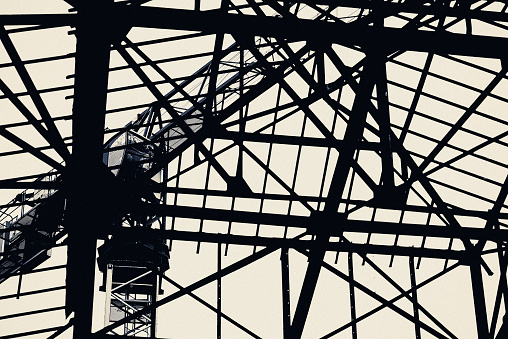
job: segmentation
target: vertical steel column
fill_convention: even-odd
[[[470,270],[472,286],[473,297],[476,319],[477,330],[479,339],[489,339],[488,322],[487,317],[485,297],[482,274],[481,262],[481,258],[479,254],[472,254],[472,259],[470,263]]]
[[[290,339],[290,326],[291,322],[290,313],[290,290],[289,267],[288,248],[281,248],[281,259],[282,293],[282,302],[283,330],[283,339]]]
[[[376,120],[379,125],[379,134],[381,150],[381,159],[382,163],[381,182],[383,190],[381,200],[392,195],[394,184],[394,174],[392,148],[390,137],[390,123],[389,106],[387,82],[386,63],[386,54],[381,44],[378,46],[372,46],[371,57],[372,57],[373,69],[375,79],[378,116]],[[372,9],[374,18],[373,21],[374,26],[380,28],[384,27],[384,13],[382,0],[374,0]]]
[[[421,333],[419,317],[418,301],[417,297],[416,282],[415,269],[414,258],[415,257],[411,256],[409,258],[409,262],[410,276],[412,293],[413,309],[414,316],[415,322],[414,321],[415,327],[415,337],[416,339],[420,339],[421,337]]]
[[[221,319],[222,315],[221,306],[221,277],[220,273],[222,268],[221,257],[221,244],[222,243],[218,242],[217,247],[217,270],[218,274],[217,283],[217,339],[221,339]]]
[[[374,60],[376,64],[375,70],[376,74],[376,87],[377,105],[379,118],[377,120],[379,124],[379,133],[381,149],[381,154],[382,168],[381,177],[382,187],[386,190],[386,193],[390,192],[394,186],[394,175],[393,162],[392,147],[390,137],[390,121],[389,110],[388,93],[386,73],[385,55],[383,53],[379,53]]]
[[[356,310],[356,306],[354,286],[353,282],[354,282],[353,258],[351,252],[349,252],[348,255],[348,271],[349,281],[350,303],[350,310],[352,326],[351,325],[352,333],[352,337],[353,339],[357,339],[357,333]]]
[[[97,211],[100,206],[98,189],[103,186],[101,180],[103,140],[110,47],[108,35],[108,25],[111,0],[89,0],[76,2],[77,16],[76,31],[77,43],[76,47],[74,100],[72,118],[73,150],[66,177],[67,200],[66,223],[68,238],[66,284],[66,314],[74,313],[74,328],[73,335],[75,339],[90,339],[91,333],[94,287],[97,230],[101,222],[101,216]]]
[[[150,305],[156,303],[157,299],[158,284],[158,268],[153,266],[151,276],[152,274],[151,282],[152,280],[153,284],[151,291],[151,296]],[[157,321],[156,323],[157,309],[155,308],[151,311],[150,320],[151,320],[150,327],[150,338],[156,338],[156,327]]]

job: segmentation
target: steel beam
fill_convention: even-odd
[[[496,242],[508,240],[508,230],[500,229],[489,229],[470,227],[453,228],[444,226],[391,222],[374,222],[362,220],[345,220],[341,213],[330,214],[331,225],[337,227],[330,234],[337,236],[344,232],[391,234],[466,239],[485,239]],[[219,221],[294,227],[308,229],[309,234],[316,234],[319,230],[316,224],[322,217],[318,217],[319,213],[315,213],[310,216],[303,216],[248,212],[183,206],[167,206],[146,204],[143,208],[154,215],[173,217],[214,220]]]
[[[315,243],[311,240],[259,237],[224,234],[201,233],[175,230],[164,230],[150,229],[140,230],[136,228],[123,228],[114,232],[125,236],[136,237],[141,235],[140,233],[159,239],[164,239],[182,241],[196,242],[217,243],[221,242],[226,244],[284,248],[309,249],[316,247]],[[353,252],[363,254],[376,254],[406,256],[412,256],[430,258],[438,258],[458,260],[462,260],[464,256],[464,251],[426,248],[420,248],[400,246],[368,244],[360,244],[341,242],[329,242],[324,247],[325,251],[342,252]]]
[[[478,339],[489,339],[489,334],[486,305],[485,296],[481,266],[481,261],[477,258],[472,258],[472,262],[470,264],[470,272],[472,288],[473,299],[476,319],[476,323]]]
[[[352,338],[357,339],[358,335],[357,334],[357,321],[356,310],[355,289],[353,284],[354,278],[354,270],[352,253],[350,251],[348,254],[348,270],[349,282],[350,306],[350,310],[352,329]]]
[[[282,310],[283,338],[285,339],[291,339],[290,334],[291,315],[290,312],[290,287],[289,264],[289,257],[288,248],[286,247],[281,249],[281,258],[280,256],[281,264],[281,270],[282,304]]]
[[[96,245],[96,231],[101,224],[103,216],[98,211],[104,211],[101,205],[99,190],[104,188],[102,162],[103,139],[110,50],[110,37],[104,32],[111,32],[111,27],[108,27],[108,6],[112,1],[93,0],[91,1],[79,1],[78,15],[80,19],[76,34],[77,40],[75,70],[76,74],[73,110],[73,150],[65,188],[68,198],[68,206],[65,224],[68,232],[67,271],[66,280],[67,290],[66,297],[67,315],[74,311],[74,328],[73,335],[75,339],[87,339],[91,337],[92,312],[93,306]],[[91,214],[92,210],[98,214]],[[98,215],[94,219],[91,215]]]
[[[309,262],[291,328],[291,338],[300,338],[302,335],[321,268],[326,250],[325,247],[329,240],[330,236],[334,230],[338,229],[338,224],[344,218],[337,219],[335,218],[344,190],[347,178],[354,162],[354,154],[362,137],[369,107],[370,98],[373,90],[374,84],[373,74],[371,69],[372,65],[367,62],[362,74],[360,82],[360,90],[355,98],[350,118],[345,132],[344,139],[345,146],[339,154],[327,197],[323,213],[314,221],[313,225],[320,228],[315,241],[316,247],[308,253],[308,259]]]
[[[318,36],[330,42],[353,47],[358,46],[362,47],[377,46],[381,40],[387,51],[405,50],[412,51],[430,52],[438,54],[448,54],[484,57],[504,58],[505,54],[498,46],[506,44],[507,38],[468,35],[445,32],[438,32],[382,27],[360,26],[337,22],[315,21],[290,17],[261,17],[254,15],[242,15],[209,11],[200,12],[188,10],[155,8],[151,7],[123,8],[124,20],[128,20],[136,26],[144,27],[199,31],[210,33],[217,33],[224,32],[234,34],[242,33],[246,35],[253,35],[269,37],[279,37],[297,41],[315,41]]]
[[[214,10],[206,11],[186,10],[149,7],[119,6],[115,9],[116,16],[124,22],[130,22],[135,26],[144,27],[199,31],[210,33],[235,33],[242,32],[246,34],[273,37],[282,37],[294,40],[313,40],[317,37],[324,37],[331,42],[342,44],[348,46],[364,46],[375,45],[382,41],[388,50],[402,50],[428,52],[439,54],[448,54],[500,58],[505,58],[505,53],[498,47],[506,44],[507,39],[498,37],[478,36],[445,32],[419,31],[412,31],[396,28],[375,28],[368,26],[357,26],[340,22],[326,22],[292,18],[265,17],[224,13]],[[7,24],[31,24],[73,26],[79,21],[77,15],[59,14],[35,14],[33,15],[0,15],[0,23]],[[495,21],[508,21],[505,13],[486,12],[478,15],[494,15],[499,16]],[[337,32],[334,36],[329,32]],[[405,10],[401,6],[401,13]]]
[[[417,287],[416,279],[415,266],[414,261],[414,257],[410,256],[409,259],[410,280],[411,282],[412,295],[411,297],[413,304],[413,313],[415,320],[415,337],[416,339],[420,339],[421,337],[421,330],[419,320],[419,316],[418,301],[417,292],[416,285]]]
[[[222,255],[221,251],[222,243],[218,241],[217,246],[217,272],[218,274],[216,290],[217,288],[217,312],[216,310],[217,321],[216,325],[217,327],[217,339],[221,339],[222,335],[222,298],[222,281],[220,273],[222,269]]]

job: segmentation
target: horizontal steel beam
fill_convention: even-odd
[[[39,294],[50,292],[65,290],[66,286],[58,286],[56,287],[47,288],[43,289],[40,289],[24,292],[5,295],[0,296],[0,300],[3,300],[17,298],[24,296]]]
[[[453,228],[445,226],[389,222],[350,220],[346,220],[342,214],[337,213],[335,218],[329,224],[336,227],[335,236],[343,232],[368,233],[437,237],[444,238],[479,239],[491,240],[496,242],[503,241],[508,241],[508,230],[489,230],[481,228],[467,227]],[[319,225],[323,223],[318,214],[311,216],[301,216],[226,210],[183,206],[177,206],[146,204],[141,207],[152,215],[197,219],[254,224],[294,227],[307,229],[310,234],[319,233]]]
[[[119,234],[123,236],[140,237],[153,237],[159,239],[167,239],[185,241],[211,243],[218,243],[236,245],[243,245],[284,248],[293,248],[303,250],[312,249],[315,245],[315,241],[309,240],[282,238],[259,237],[229,234],[224,234],[170,230],[129,228],[125,227],[115,231],[115,234]],[[363,254],[375,254],[419,257],[449,259],[461,260],[464,256],[464,251],[409,247],[401,246],[347,243],[343,242],[329,242],[326,246],[326,251],[339,252],[351,252]]]
[[[190,188],[180,187],[169,187],[164,184],[151,183],[150,190],[159,193],[168,193],[185,194],[202,196],[206,195],[210,196],[231,197],[257,199],[263,199],[288,201],[299,201],[299,199],[309,202],[323,202],[327,199],[324,197],[305,195],[292,196],[287,194],[283,194],[248,192],[232,192],[220,190]],[[459,208],[449,208],[445,210],[435,207],[428,206],[406,205],[398,206],[394,205],[380,206],[379,201],[373,200],[340,199],[341,202],[355,207],[369,207],[373,208],[377,207],[389,210],[400,211],[409,211],[421,213],[431,213],[441,215],[445,213],[456,216],[468,216],[475,217],[486,220],[492,217],[491,211],[473,210],[467,210]],[[495,215],[502,220],[508,219],[508,213],[502,212]]]
[[[285,38],[297,41],[315,41],[320,38],[325,42],[337,43],[347,46],[352,46],[384,48],[387,52],[401,51],[414,51],[429,52],[440,54],[464,55],[482,57],[504,58],[506,54],[499,46],[505,45],[508,40],[505,38],[469,35],[446,32],[438,32],[382,27],[363,26],[348,24],[341,22],[329,22],[300,19],[289,17],[262,17],[251,15],[242,15],[211,11],[203,12],[188,10],[142,7],[124,9],[123,20],[130,22],[134,26],[199,31],[210,33],[225,33]]]
[[[111,17],[111,27],[114,27],[114,18],[137,27],[143,27],[205,32],[211,34],[220,33],[240,34],[284,38],[296,41],[315,41],[320,38],[327,42],[351,46],[367,47],[371,46],[382,47],[386,52],[405,51],[417,51],[444,54],[499,58],[505,58],[506,54],[503,49],[499,47],[507,44],[508,38],[469,35],[446,32],[439,32],[383,27],[362,26],[340,22],[331,22],[317,21],[287,17],[261,17],[253,15],[242,15],[213,11],[197,11],[165,8],[117,6],[113,9],[115,15]],[[36,14],[32,15],[0,15],[0,24],[7,25],[17,25],[30,24],[72,26],[76,26],[77,16],[72,14]],[[497,14],[492,19],[498,21],[505,21],[503,14]],[[471,15],[481,19],[484,14],[471,11]],[[486,21],[494,14],[485,13]],[[407,10],[401,7],[401,13]]]
[[[74,26],[76,21],[77,15],[73,14],[2,14],[0,17],[0,25],[38,25],[55,27],[56,26]]]
[[[437,1],[433,3],[422,1],[417,2],[407,1],[402,3],[398,2],[381,1],[377,2],[366,0],[301,0],[299,1],[290,1],[293,3],[303,3],[311,5],[324,5],[353,8],[364,9],[379,9],[384,13],[389,15],[393,13],[409,13],[422,14],[451,17],[452,18],[459,18],[478,19],[484,21],[499,21],[504,22],[508,21],[508,13],[502,12],[496,12],[488,10],[480,10],[476,9],[470,10],[463,6],[448,7]]]
[[[223,130],[221,131],[213,132],[212,137],[225,140],[233,140],[238,142],[242,142],[246,141],[250,142],[269,143],[300,146],[319,147],[329,147],[339,149],[344,145],[343,140],[331,140],[323,138],[311,137],[305,137],[281,135],[239,132]],[[365,150],[379,151],[381,147],[377,142],[360,141],[358,149]]]

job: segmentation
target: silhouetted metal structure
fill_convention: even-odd
[[[504,338],[508,335],[507,264],[508,124],[507,3],[502,1],[260,0],[152,0],[57,0],[24,8],[15,2],[0,10],[0,173],[4,199],[0,216],[0,338],[100,338],[136,336],[156,338]]]

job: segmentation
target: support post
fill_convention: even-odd
[[[470,270],[472,286],[473,297],[476,320],[478,339],[488,339],[489,337],[487,314],[486,309],[485,296],[482,276],[481,265],[479,258],[474,258],[470,264]]]
[[[104,186],[101,181],[102,161],[103,139],[110,50],[108,24],[111,20],[108,15],[112,1],[89,0],[76,2],[77,15],[76,34],[77,40],[75,66],[75,87],[73,109],[73,147],[72,154],[66,175],[67,207],[65,219],[68,235],[66,286],[66,314],[74,313],[74,339],[89,339],[91,335],[94,290],[95,286],[95,267],[97,231],[101,225],[100,205],[98,189]],[[95,212],[98,217],[91,217]]]
[[[290,288],[289,271],[289,267],[288,248],[281,248],[281,258],[282,292],[282,305],[283,327],[283,339],[290,339],[290,326],[291,322],[290,313]]]
[[[410,278],[411,282],[413,307],[413,311],[415,322],[414,321],[415,327],[415,337],[416,339],[420,339],[421,337],[421,333],[419,317],[418,300],[417,296],[416,283],[415,266],[414,261],[414,257],[410,255],[409,260]]]
[[[221,244],[222,243],[218,242],[217,247],[217,270],[218,274],[217,283],[217,339],[221,339],[221,317],[222,319],[221,313],[222,315],[221,306],[221,277],[220,273],[222,268],[221,257]]]
[[[354,280],[353,259],[352,254],[350,251],[348,254],[348,273],[349,279],[350,305],[350,309],[352,326],[352,337],[353,339],[357,339],[357,332],[356,311],[356,305],[355,296],[354,283],[353,285]]]

